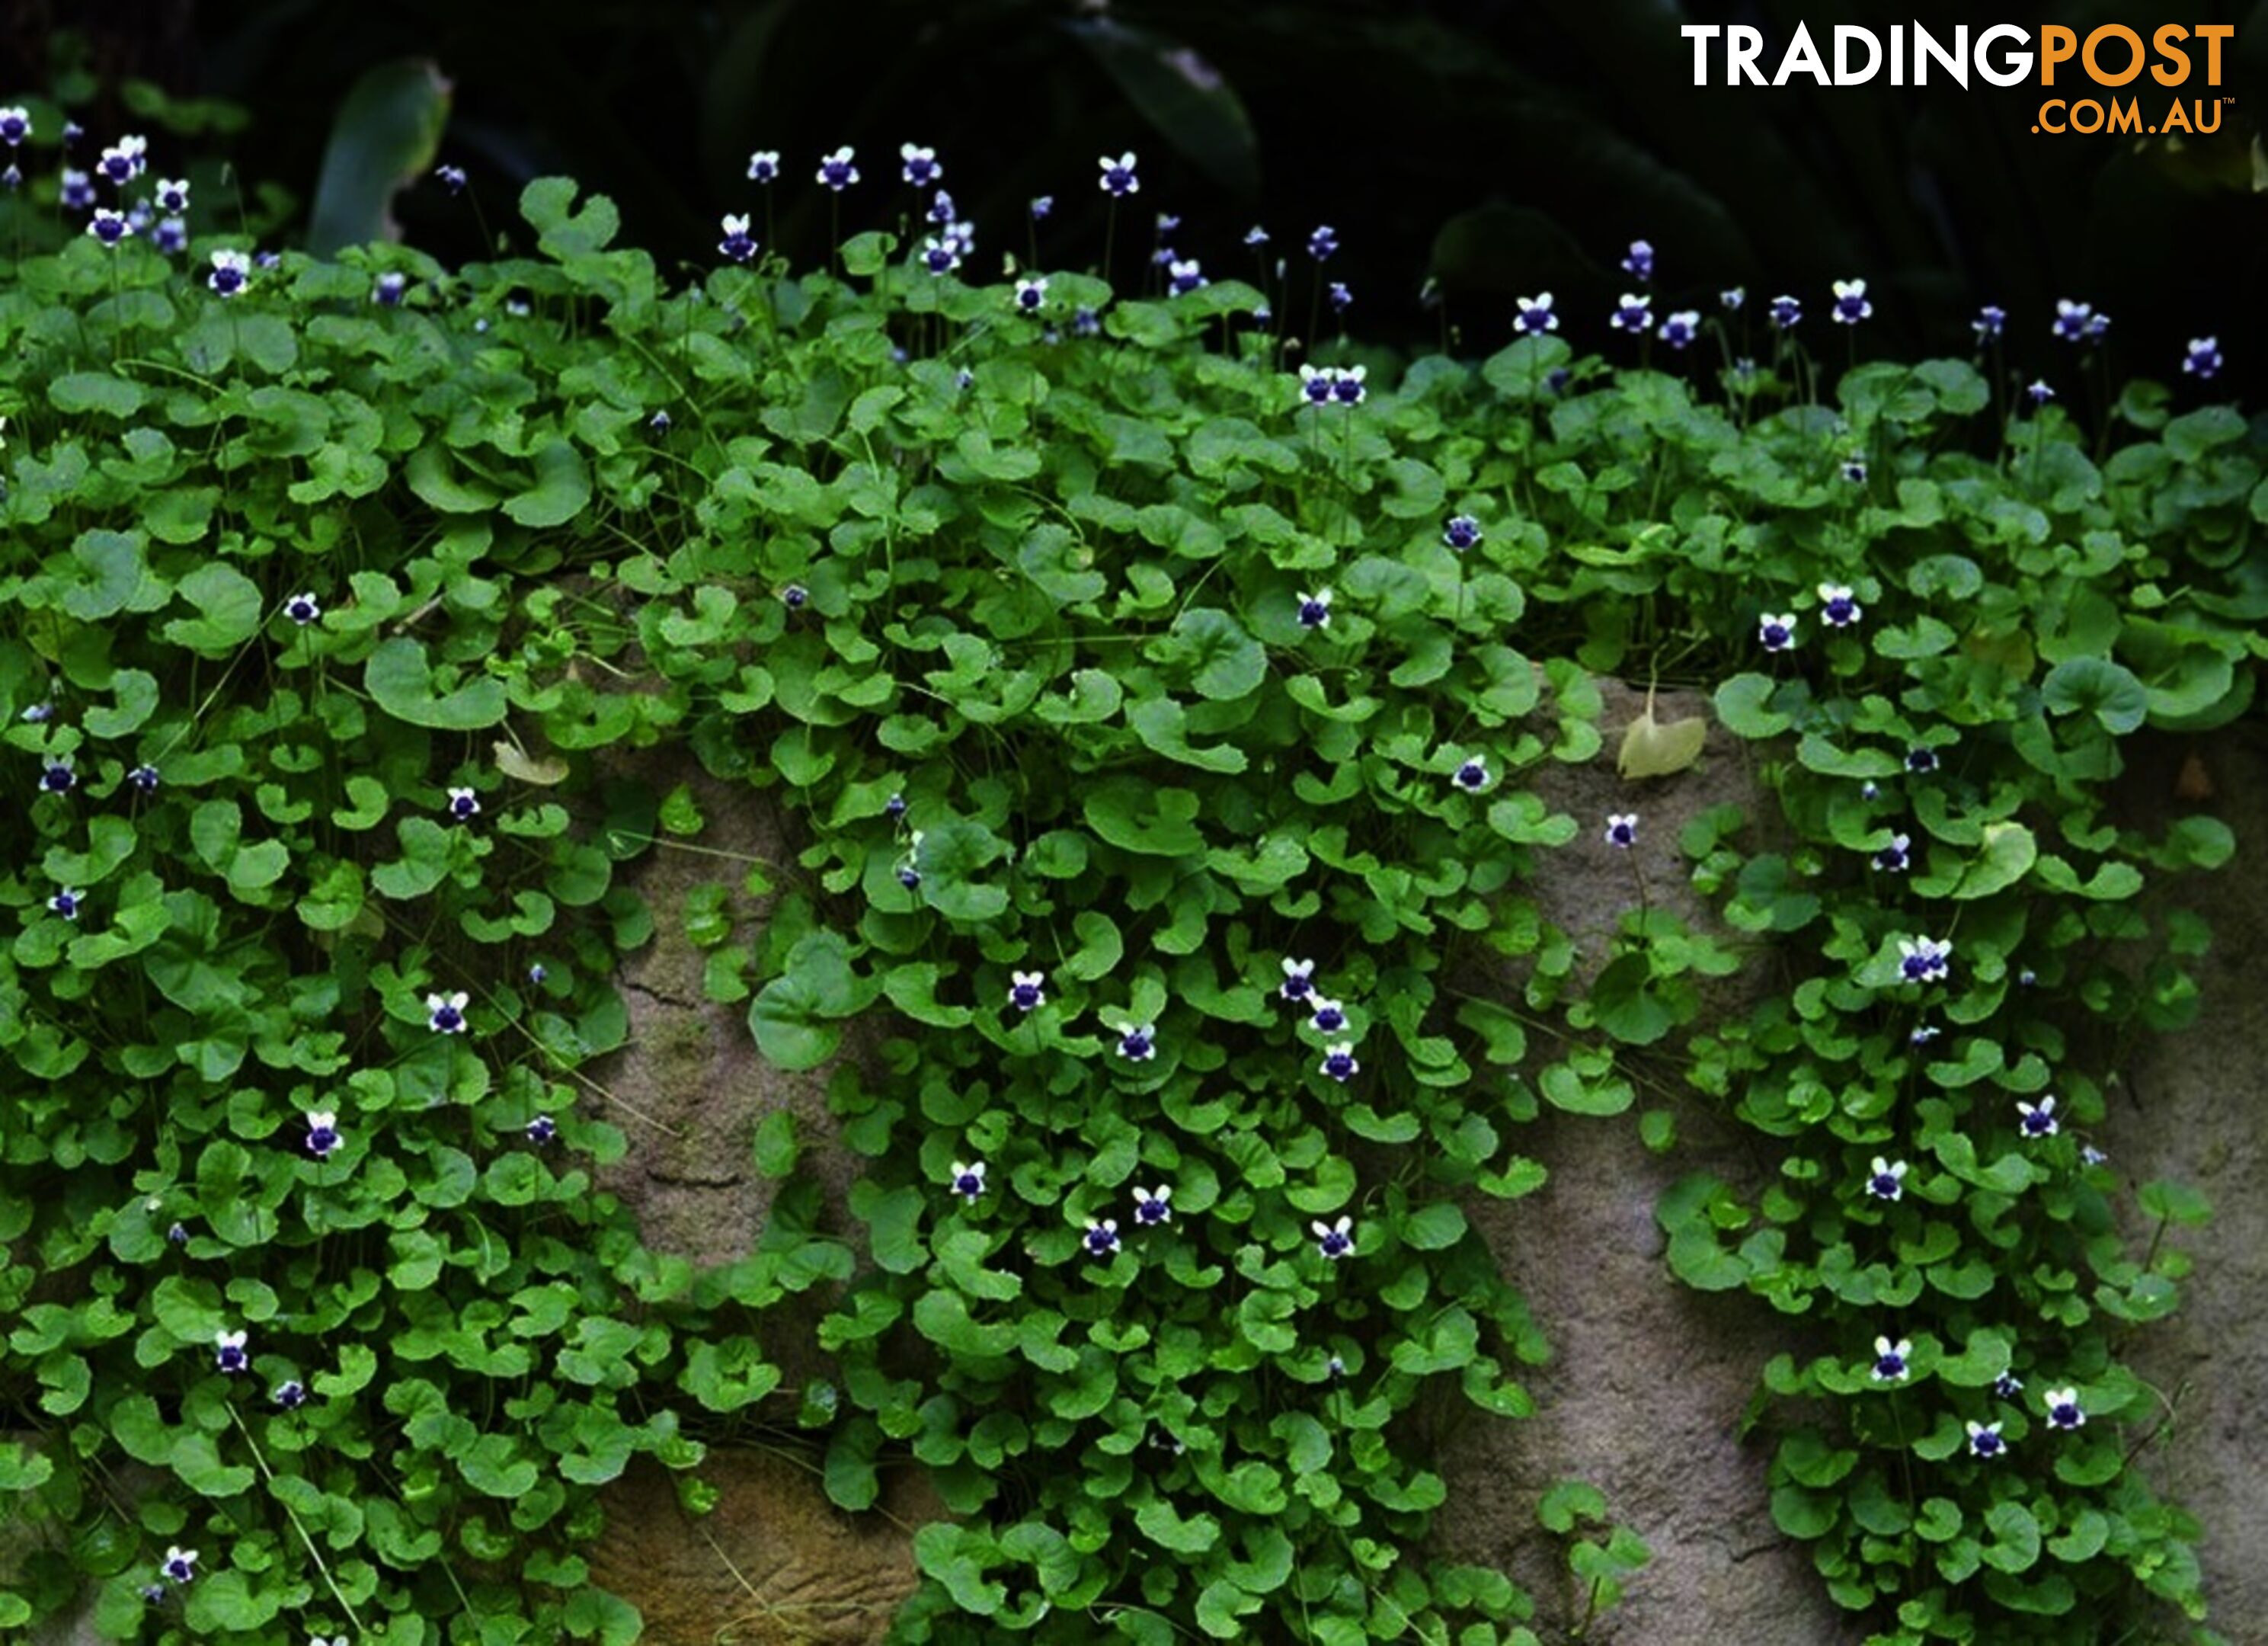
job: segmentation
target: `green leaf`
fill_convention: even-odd
[[[424,178],[432,167],[451,103],[451,84],[429,59],[408,59],[373,66],[358,78],[338,108],[319,175],[307,235],[310,251],[324,258],[348,246],[398,239],[401,232],[390,215],[394,194]]]
[[[584,512],[590,501],[592,487],[588,471],[579,453],[564,439],[555,439],[540,447],[534,454],[535,479],[528,488],[505,499],[501,506],[507,516],[522,526],[546,529],[564,526]]]
[[[2037,842],[2029,828],[2003,820],[1984,825],[1984,850],[1970,865],[1951,894],[1956,899],[1973,899],[1989,896],[2015,884],[2028,873],[2038,856]]]
[[[2121,736],[2141,727],[2148,714],[2149,696],[2139,680],[2122,666],[2100,657],[2082,656],[2065,660],[2051,670],[2041,685],[2042,700],[2050,712],[2064,714],[2089,712],[2106,730]]]
[[[1791,723],[1786,715],[1767,706],[1778,690],[1771,677],[1747,672],[1730,678],[1718,688],[1712,699],[1717,717],[1727,728],[1743,738],[1758,739],[1774,737],[1789,729]]]
[[[447,692],[437,691],[424,647],[415,639],[399,636],[382,642],[371,655],[364,672],[364,686],[385,712],[409,724],[444,730],[471,730],[495,725],[504,718],[507,709],[505,689],[500,681],[480,675]]]
[[[215,561],[201,566],[177,583],[175,594],[198,609],[196,618],[176,618],[163,625],[164,637],[173,643],[207,656],[225,656],[257,632],[262,616],[262,602],[258,586],[227,565]]]

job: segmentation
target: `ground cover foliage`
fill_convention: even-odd
[[[2246,712],[2268,613],[2260,436],[2239,414],[2138,382],[2087,428],[1990,357],[1875,362],[1843,337],[1712,320],[1690,351],[1535,334],[1480,362],[1295,351],[1272,317],[1308,293],[1130,274],[933,272],[919,231],[852,237],[827,270],[748,259],[679,281],[614,240],[614,207],[556,178],[530,185],[496,260],[448,269],[400,245],[224,266],[248,240],[18,233],[6,290],[0,740],[14,802],[0,824],[0,1495],[48,1540],[0,1593],[11,1630],[97,1586],[99,1627],[122,1640],[630,1641],[635,1613],[586,1581],[600,1487],[644,1453],[699,1508],[705,1446],[800,1432],[844,1508],[873,1504],[880,1463],[917,1459],[954,1517],[924,1529],[898,1639],[1529,1641],[1533,1600],[1501,1573],[1432,1559],[1424,1533],[1446,1506],[1421,1419],[1445,1399],[1517,1420],[1550,1331],[1503,1281],[1462,1207],[1542,1183],[1520,1129],[1548,1104],[1676,1147],[1670,1088],[1723,1106],[1769,1139],[1778,1170],[1761,1190],[1690,1178],[1659,1208],[1677,1277],[1770,1300],[1806,1348],[1760,1367],[1775,1517],[1878,1641],[2176,1638],[2200,1616],[2192,1523],[2144,1478],[2165,1400],[2125,1369],[2129,1336],[2175,1306],[2184,1260],[2156,1236],[2205,1209],[2176,1185],[2132,1185],[2087,1145],[2124,1044],[2189,1017],[2202,921],[2140,912],[2147,877],[2222,861],[2229,833],[2203,816],[2145,834],[2106,809],[2124,738]],[[681,922],[775,1063],[828,1067],[846,1145],[866,1162],[850,1232],[822,1229],[792,1126],[766,1124],[757,1163],[787,1180],[760,1249],[709,1273],[651,1252],[589,1177],[638,1126],[585,1070],[624,1039],[615,966],[661,922]],[[1712,685],[1719,718],[1755,744],[1777,816],[1708,815],[1680,843],[1747,948],[1688,930],[1643,898],[1598,966],[1525,893],[1559,851],[1614,851],[1608,819],[1554,815],[1527,785],[1544,763],[1605,758],[1594,675]],[[701,850],[699,802],[608,778],[608,751],[668,742],[792,820],[805,849],[653,910],[622,879],[644,853]],[[1541,1516],[1599,1605],[1646,1559],[1598,1495],[1571,1482]],[[831,1379],[784,1388],[770,1310],[818,1288]],[[1771,979],[1752,1011],[1704,1015],[1704,983],[1747,964]],[[728,883],[778,894],[761,932],[725,915]]]

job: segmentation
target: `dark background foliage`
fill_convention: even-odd
[[[1294,332],[1309,324],[1305,233],[1328,221],[1344,243],[1328,272],[1353,288],[1350,327],[1372,341],[1437,339],[1445,319],[1470,352],[1506,339],[1514,293],[1553,289],[1580,343],[1603,343],[1624,244],[1642,234],[1660,248],[1657,308],[1711,307],[1723,285],[1798,292],[1822,316],[1831,278],[1867,277],[1889,350],[1963,351],[1974,306],[1992,300],[2011,310],[2010,369],[2076,388],[2079,371],[2046,328],[2058,296],[2088,299],[2115,316],[2110,373],[2176,377],[2183,338],[2216,332],[2245,399],[2264,381],[2268,166],[2255,139],[2268,100],[2268,4],[2056,4],[2014,13],[1864,0],[561,0],[540,6],[424,0],[347,7],[328,0],[102,0],[90,6],[18,6],[0,44],[0,75],[21,88],[53,84],[58,63],[242,102],[255,119],[234,141],[239,168],[310,197],[335,117],[359,75],[390,58],[430,57],[454,85],[443,158],[468,166],[496,206],[529,176],[566,171],[620,203],[630,239],[695,262],[713,262],[718,213],[754,204],[745,159],[757,146],[784,152],[776,240],[799,262],[822,255],[829,222],[810,172],[824,149],[857,144],[866,181],[844,200],[843,229],[893,225],[912,202],[895,176],[900,142],[935,144],[990,275],[1002,252],[1026,255],[1025,203],[1049,192],[1059,203],[1036,247],[1046,266],[1092,266],[1103,243],[1094,156],[1131,146],[1143,155],[1144,189],[1118,228],[1121,277],[1146,250],[1156,210],[1184,216],[1172,244],[1216,274],[1253,274],[1243,233],[1259,221],[1291,262]],[[2234,23],[2220,132],[2190,144],[2030,132],[2038,87],[1697,89],[1681,22],[1752,22],[1765,29],[1769,65],[1799,20],[1824,43],[1839,20],[1886,30],[1918,14],[1942,35],[1956,22]],[[399,208],[406,235],[446,258],[478,249],[474,214],[429,183]],[[80,117],[106,137],[126,116],[99,106]],[[1446,315],[1420,300],[1429,272],[1446,295]]]

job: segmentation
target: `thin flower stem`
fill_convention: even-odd
[[[344,1612],[357,1638],[366,1632],[352,1605],[341,1591],[315,1542],[289,1503],[279,1498],[330,1592]],[[232,1399],[227,1403],[230,1417],[246,1441],[264,1479],[272,1488],[276,1477]]]

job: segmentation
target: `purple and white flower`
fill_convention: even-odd
[[[2027,388],[2025,392],[2035,406],[2043,405],[2056,397],[2055,390],[2043,380],[2035,380]]]
[[[96,196],[92,179],[87,172],[64,166],[62,171],[60,181],[60,203],[64,209],[73,210],[85,210],[93,205]]]
[[[1781,330],[1791,329],[1800,322],[1803,312],[1799,299],[1790,295],[1774,297],[1769,306],[1769,317],[1775,328]]]
[[[1634,848],[1639,820],[1638,814],[1609,814],[1603,833],[1603,839],[1611,846],[1624,850]]]
[[[127,136],[101,151],[96,168],[104,178],[114,185],[121,188],[146,169],[147,140],[140,136]]]
[[[1020,1012],[1028,1013],[1044,1004],[1044,973],[1040,971],[1012,971],[1008,1002]]]
[[[758,151],[751,153],[746,174],[748,181],[762,185],[768,185],[776,181],[780,173],[781,157],[778,151]]]
[[[1347,1020],[1341,1002],[1317,995],[1311,998],[1311,1026],[1320,1032],[1327,1034],[1341,1032],[1345,1029]]]
[[[88,224],[86,233],[107,247],[115,247],[134,233],[131,223],[125,214],[107,208],[97,208]]]
[[[902,174],[904,181],[917,188],[927,187],[942,174],[942,166],[936,160],[935,150],[908,143],[901,146]]]
[[[468,993],[460,991],[451,993],[429,993],[425,998],[425,1005],[429,1014],[429,1026],[435,1033],[453,1034],[463,1031],[468,1025],[464,1009],[468,1003]]]
[[[1343,314],[1351,305],[1352,299],[1351,290],[1345,283],[1334,281],[1327,287],[1327,294],[1335,313]]]
[[[468,821],[479,814],[482,808],[475,791],[468,787],[449,787],[446,792],[446,812],[452,820],[460,822]]]
[[[1168,285],[1171,294],[1177,296],[1188,294],[1204,287],[1207,283],[1202,273],[1199,262],[1194,259],[1168,262]]]
[[[1634,334],[1642,334],[1650,328],[1652,321],[1650,295],[1623,293],[1609,321],[1612,328]]]
[[[2107,314],[2097,311],[2088,317],[2084,331],[2084,341],[2092,343],[2098,343],[2105,336],[2111,323],[2111,318]]]
[[[962,255],[958,239],[949,236],[943,238],[932,237],[924,240],[920,254],[920,262],[924,269],[933,276],[942,276],[954,271],[961,265]]]
[[[2209,380],[2217,374],[2225,362],[2216,336],[2189,339],[2181,367],[2184,373]]]
[[[468,185],[468,174],[463,167],[451,164],[442,164],[436,168],[434,176],[453,195],[460,194]]]
[[[1099,158],[1100,173],[1099,187],[1115,199],[1138,192],[1139,185],[1137,171],[1137,156],[1129,150],[1115,159],[1107,155]]]
[[[1948,962],[1952,948],[1950,940],[1940,941],[1923,937],[1898,940],[1901,977],[1909,983],[1924,983],[1946,978],[1949,971]]]
[[[207,282],[211,291],[224,299],[232,298],[241,292],[247,284],[251,266],[250,258],[239,250],[215,250],[210,255],[211,270]]]
[[[1098,1221],[1090,1219],[1086,1222],[1083,1243],[1086,1252],[1091,1257],[1100,1258],[1110,1257],[1118,1251],[1121,1244],[1117,1231],[1118,1226],[1115,1219],[1106,1218]]]
[[[45,724],[53,719],[55,710],[52,703],[42,702],[33,704],[21,712],[20,720],[28,724]],[[4,430],[4,417],[0,417],[0,430]]]
[[[1263,226],[1256,225],[1247,231],[1242,242],[1248,247],[1256,248],[1268,244],[1270,237]]]
[[[1285,979],[1278,991],[1282,999],[1295,1002],[1308,1000],[1313,992],[1312,976],[1314,965],[1314,960],[1295,960],[1286,957],[1281,963]]]
[[[1910,1045],[1918,1048],[1926,1045],[1939,1037],[1943,1031],[1939,1026],[1928,1023],[1920,1023],[1910,1031],[1909,1039]]]
[[[666,408],[656,410],[648,421],[649,431],[657,435],[666,435],[673,425],[673,420]]]
[[[2075,1429],[2086,1422],[2086,1415],[2080,1403],[2075,1387],[2046,1390],[2043,1397],[2048,1421],[2052,1427],[2063,1430]]]
[[[1795,643],[1797,621],[1793,612],[1777,615],[1766,614],[1760,618],[1758,633],[1760,645],[1768,652],[1778,653],[1790,650]]]
[[[405,294],[408,282],[407,275],[400,271],[386,271],[378,277],[372,290],[372,300],[382,306],[399,306]]]
[[[1968,1449],[1974,1457],[1988,1459],[2002,1455],[2007,1449],[2001,1435],[2002,1423],[1997,1421],[1988,1424],[1981,1424],[1972,1420],[1965,1424]]]
[[[849,145],[843,145],[830,154],[822,157],[814,180],[837,194],[859,181],[859,174],[854,163],[854,149]]]
[[[1824,583],[1816,587],[1820,602],[1822,620],[1827,626],[1838,629],[1856,624],[1863,614],[1850,587]]]
[[[1300,594],[1298,597],[1297,616],[1301,626],[1311,630],[1328,626],[1330,619],[1330,607],[1333,597],[1332,589],[1325,588]]]
[[[170,214],[183,214],[189,209],[190,184],[185,180],[160,180],[155,187],[154,198],[158,210]]]
[[[1145,1023],[1130,1027],[1122,1033],[1117,1048],[1118,1055],[1130,1061],[1143,1062],[1153,1059],[1156,1054],[1153,1024]]]
[[[759,248],[759,243],[749,234],[750,217],[746,214],[725,214],[721,219],[722,238],[718,243],[719,253],[734,262],[744,263],[752,259]]]
[[[1908,1358],[1912,1351],[1910,1340],[1900,1339],[1894,1342],[1886,1336],[1878,1336],[1874,1342],[1875,1358],[1871,1375],[1874,1380],[1879,1382],[1902,1381],[1908,1376]]]
[[[320,619],[321,613],[316,596],[311,592],[302,592],[289,597],[283,606],[284,614],[294,624],[303,627],[312,624]]]
[[[164,1576],[173,1583],[185,1584],[192,1581],[195,1576],[195,1565],[200,1556],[197,1550],[170,1546],[160,1569]]]
[[[1971,322],[1972,330],[1979,343],[1999,338],[2003,335],[2007,319],[2006,311],[1999,306],[1987,304],[1980,308],[1976,318]]]
[[[1318,262],[1325,261],[1340,247],[1335,228],[1329,225],[1318,225],[1310,234],[1307,247],[1310,257]]]
[[[306,1143],[308,1151],[319,1160],[325,1159],[340,1146],[342,1140],[336,1125],[335,1112],[310,1111],[304,1116],[308,1129]]]
[[[2075,342],[2083,340],[2088,335],[2094,315],[2091,306],[2067,299],[2059,299],[2057,304],[2057,316],[2051,323],[2052,335],[2066,341]]]
[[[1344,1214],[1331,1223],[1320,1219],[1311,1221],[1311,1231],[1316,1238],[1319,1251],[1324,1258],[1334,1261],[1344,1258],[1352,1253],[1355,1244],[1352,1219]]]
[[[24,142],[30,133],[30,117],[27,110],[20,107],[0,107],[0,142],[13,149]]]
[[[782,588],[781,596],[784,604],[791,609],[801,609],[809,601],[809,592],[803,585],[791,582]]]
[[[82,889],[65,887],[59,889],[46,901],[49,910],[66,920],[74,920],[77,918],[85,894]]]
[[[1854,455],[1846,458],[1842,463],[1840,470],[1842,476],[1846,482],[1855,484],[1861,484],[1867,480],[1868,473],[1867,464],[1863,458]]]
[[[1016,307],[1022,313],[1035,313],[1043,306],[1049,281],[1045,276],[1022,277],[1018,281],[1013,299]]]
[[[1336,1081],[1344,1084],[1358,1073],[1360,1066],[1354,1056],[1351,1043],[1342,1041],[1327,1045],[1320,1071]]]
[[[1332,389],[1333,399],[1336,403],[1349,406],[1361,403],[1366,397],[1366,365],[1357,365],[1347,368],[1336,368]]]
[[[1476,792],[1487,786],[1489,774],[1484,759],[1478,756],[1463,760],[1455,770],[1453,779],[1457,786],[1469,792]]]
[[[1872,866],[1876,870],[1889,873],[1904,873],[1910,867],[1911,837],[1904,833],[1896,833],[1887,845],[1874,853],[1871,860]]]
[[[1471,550],[1482,541],[1483,529],[1479,521],[1471,516],[1461,514],[1450,518],[1445,524],[1443,540],[1446,545],[1460,552]]]
[[[1302,364],[1300,372],[1302,394],[1307,403],[1325,406],[1330,402],[1336,378],[1336,369]]]
[[[48,758],[44,764],[39,786],[41,792],[50,793],[65,793],[76,787],[77,780],[71,754],[63,754]]]
[[[1035,222],[1044,219],[1051,214],[1055,203],[1052,195],[1045,195],[1033,198],[1029,203],[1030,217]]]
[[[2013,1399],[2025,1386],[2022,1381],[2011,1371],[2004,1370],[1996,1379],[1993,1385],[1993,1391],[1996,1396],[2003,1399]]]
[[[2016,1103],[2020,1117],[2020,1130],[2027,1138],[2043,1138],[2057,1134],[2060,1127],[2055,1114],[2056,1100],[2052,1094],[2043,1096],[2036,1105],[2020,1100]]]
[[[1654,269],[1654,250],[1648,240],[1641,239],[1631,241],[1619,266],[1634,278],[1642,281],[1651,280]]]
[[[1934,771],[1940,767],[1940,758],[1933,748],[1916,746],[1909,749],[1904,758],[1905,768],[1911,774],[1922,775]]]
[[[241,1329],[232,1332],[224,1330],[217,1332],[215,1336],[217,1369],[223,1373],[232,1375],[242,1373],[249,1369],[249,1358],[247,1350],[247,1332]]]
[[[1908,1163],[1901,1159],[1894,1162],[1878,1155],[1871,1162],[1866,1183],[1867,1192],[1871,1198],[1895,1203],[1902,1198],[1904,1180],[1909,1170]]]
[[[168,255],[177,255],[185,250],[188,241],[188,226],[185,218],[176,216],[165,218],[158,223],[151,235],[152,243],[160,253]]]
[[[972,1203],[982,1197],[985,1191],[986,1165],[982,1160],[967,1163],[953,1162],[949,1180],[950,1190]]]
[[[1523,296],[1518,299],[1518,313],[1513,322],[1515,330],[1522,336],[1534,336],[1557,330],[1559,323],[1554,307],[1553,293],[1546,290],[1532,298]]]
[[[1169,1202],[1172,1192],[1170,1185],[1161,1185],[1155,1189],[1145,1191],[1138,1186],[1132,1191],[1137,1224],[1147,1227],[1165,1223],[1171,1218]]]
[[[548,1114],[539,1114],[529,1121],[524,1129],[524,1133],[530,1141],[538,1145],[548,1145],[557,1137],[557,1127],[555,1118]]]
[[[1835,300],[1830,317],[1837,324],[1853,325],[1870,317],[1873,312],[1872,305],[1867,296],[1867,282],[1863,279],[1833,281],[1831,288]]]
[[[1673,348],[1682,351],[1690,345],[1697,336],[1700,316],[1697,311],[1677,311],[1666,317],[1657,334],[1660,338]]]

